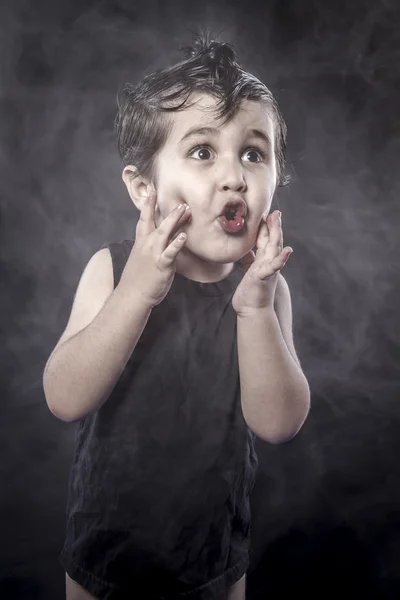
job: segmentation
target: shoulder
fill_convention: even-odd
[[[97,285],[104,286],[109,289],[112,282],[113,271],[111,250],[107,247],[102,247],[101,249],[94,253],[86,265],[81,277],[81,282],[89,280]]]
[[[70,315],[67,325],[53,352],[63,343],[87,326],[97,315],[105,303],[112,293],[114,288],[114,282],[112,261],[109,248],[102,248],[93,255],[88,262],[85,267],[78,283],[74,297]]]

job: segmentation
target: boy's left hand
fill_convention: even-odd
[[[283,248],[283,233],[279,211],[275,211],[262,220],[256,242],[256,254],[252,251],[248,252],[241,260],[245,273],[232,298],[232,306],[237,313],[242,315],[250,313],[261,308],[273,308],[275,293],[279,271],[284,267],[292,251],[290,247]]]

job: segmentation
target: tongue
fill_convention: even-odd
[[[222,215],[219,219],[221,225],[226,232],[231,233],[235,233],[241,231],[244,225],[244,219],[240,214],[236,213],[235,218],[228,220],[226,216]]]

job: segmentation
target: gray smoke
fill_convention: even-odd
[[[295,250],[283,272],[292,293],[295,345],[312,390],[312,411],[300,434],[286,446],[272,447],[259,442],[260,475],[253,494],[254,530],[256,557],[294,526],[304,530],[318,518],[325,522],[345,522],[364,539],[373,539],[381,531],[380,554],[373,564],[380,575],[395,577],[397,549],[386,530],[389,519],[385,500],[400,502],[398,481],[399,365],[398,274],[399,238],[399,80],[400,46],[397,25],[400,13],[396,1],[272,2],[263,7],[225,3],[147,2],[137,8],[126,0],[88,5],[15,2],[0,7],[0,134],[2,281],[1,314],[4,335],[1,354],[4,416],[1,438],[5,447],[3,507],[14,514],[19,529],[33,532],[15,545],[4,544],[0,564],[9,565],[8,574],[19,575],[34,553],[57,555],[59,540],[43,534],[38,549],[34,517],[57,505],[58,535],[62,535],[66,483],[75,427],[57,422],[48,412],[40,382],[45,362],[65,326],[80,275],[88,261],[104,242],[133,238],[137,215],[123,185],[113,129],[117,88],[182,58],[177,46],[190,44],[191,32],[201,24],[236,46],[242,64],[275,92],[288,125],[288,168],[293,184],[279,191],[272,207],[282,210],[285,243]],[[4,535],[13,537],[15,524],[9,518],[4,524]],[[45,573],[45,559],[30,572]]]

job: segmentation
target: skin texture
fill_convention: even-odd
[[[269,212],[276,186],[276,164],[274,148],[274,125],[267,105],[257,101],[242,101],[239,111],[232,120],[222,126],[212,113],[216,100],[207,94],[194,94],[191,99],[194,105],[180,112],[172,113],[172,130],[166,142],[155,159],[155,180],[151,182],[140,177],[131,178],[135,169],[132,164],[124,169],[123,177],[133,202],[141,210],[147,196],[149,184],[156,189],[158,209],[154,218],[157,228],[176,205],[183,202],[188,204],[191,210],[191,218],[176,234],[184,230],[187,234],[187,240],[176,261],[176,271],[190,279],[206,282],[218,281],[226,277],[233,267],[233,263],[246,255],[255,244],[263,215]],[[246,203],[248,213],[245,230],[238,235],[229,235],[223,231],[217,219],[225,203],[233,195],[241,197]],[[192,127],[218,127],[219,134],[195,134],[181,142],[182,138]],[[250,135],[252,129],[262,130],[269,139],[269,143]],[[202,150],[194,149],[202,145]]]

